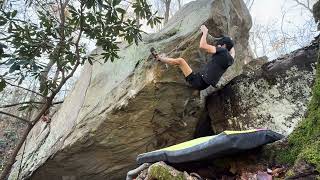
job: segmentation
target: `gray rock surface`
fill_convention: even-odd
[[[241,75],[235,78],[222,89],[214,93],[207,98],[207,106],[213,127],[216,132],[220,132],[224,130],[241,130],[255,128],[268,128],[285,135],[290,134],[299,121],[302,120],[306,112],[308,103],[311,98],[312,86],[315,79],[315,65],[319,43],[316,42],[308,47],[298,50],[283,57],[264,64],[258,69],[252,72]]]
[[[198,49],[200,37],[199,27],[206,23],[212,36],[218,36],[228,33],[236,42],[236,62],[225,75],[221,83],[224,83],[241,73],[243,63],[250,60],[248,45],[248,33],[251,26],[251,17],[242,0],[199,0],[185,5],[168,23],[162,31],[144,38],[138,47],[134,45],[128,46],[124,45],[119,54],[121,58],[113,62],[102,63],[101,50],[97,49],[94,53],[98,54],[93,67],[86,65],[78,82],[50,123],[39,122],[32,131],[28,139],[24,153],[21,152],[9,179],[16,179],[21,162],[21,169],[20,178],[43,179],[109,179],[124,179],[127,171],[135,167],[135,159],[137,154],[185,141],[191,139],[197,122],[203,110],[203,105],[199,96],[187,85],[181,72],[177,67],[169,66],[154,61],[149,58],[149,47],[154,47],[160,51],[174,57],[180,56],[186,59],[195,71],[210,57]]]

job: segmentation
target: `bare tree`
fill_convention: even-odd
[[[170,13],[170,8],[171,0],[162,0],[162,1],[165,5],[165,9],[164,20],[164,24],[166,24],[168,22]]]
[[[298,5],[304,8],[310,12],[312,14],[313,11],[312,10],[311,3],[310,5],[310,0],[306,0],[306,2],[304,2],[300,0],[292,0],[298,4],[296,5]]]
[[[254,19],[252,27],[250,33],[250,45],[256,57],[264,56],[268,56],[272,58],[275,58],[288,53],[294,49],[301,48],[307,45],[313,38],[316,34],[316,25],[310,12],[310,6],[312,6],[312,1],[306,0],[299,0],[288,1],[281,6],[281,16],[276,19],[263,24],[259,23]],[[300,12],[306,19],[304,25],[300,22],[288,15],[293,12],[298,13]],[[253,2],[249,0],[245,2],[250,4]],[[296,3],[296,5],[292,4]]]
[[[252,5],[253,7],[254,1],[255,0],[246,0],[245,3],[248,9],[251,10]]]
[[[171,16],[172,16],[179,10],[180,10],[184,3],[184,1],[182,0],[149,0],[153,5],[153,7],[157,10],[159,15],[163,17],[164,17],[164,19],[163,23],[157,25],[156,27],[158,31],[163,27],[163,25],[167,23]]]
[[[181,9],[182,5],[183,1],[182,3],[183,0],[177,0],[178,2],[179,11]]]

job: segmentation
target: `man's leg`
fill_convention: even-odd
[[[181,70],[183,73],[185,77],[186,77],[192,73],[192,69],[191,68],[186,61],[182,58],[171,58],[158,56],[160,57],[156,58],[162,62],[172,65],[178,65]]]

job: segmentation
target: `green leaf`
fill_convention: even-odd
[[[93,63],[91,59],[89,58],[88,57],[88,61],[92,66],[93,64]]]
[[[12,19],[13,18],[17,15],[17,10],[14,10],[11,15]]]
[[[6,86],[6,81],[3,79],[1,79],[0,82],[0,92],[3,91]]]
[[[19,81],[18,84],[19,85],[21,85],[25,78],[26,77],[22,75],[22,76]]]
[[[39,89],[41,93],[45,96],[49,95],[48,94],[48,89],[47,84],[40,86],[40,89]],[[46,83],[47,83],[47,82],[46,81]]]
[[[10,53],[10,58],[4,58],[5,55],[1,55],[1,61],[5,61],[9,68],[6,71],[11,73],[20,84],[23,81],[22,74],[27,77],[35,78],[39,78],[42,69],[47,61],[39,62],[40,59],[49,60],[53,60],[60,67],[62,71],[70,71],[75,64],[78,57],[81,57],[81,63],[87,61],[91,64],[95,64],[95,58],[86,58],[86,50],[83,46],[82,38],[77,48],[75,44],[77,37],[76,31],[82,28],[83,35],[91,41],[102,47],[105,53],[102,54],[104,61],[117,61],[119,50],[116,43],[119,38],[124,39],[130,43],[139,42],[141,35],[140,26],[136,24],[135,17],[125,16],[126,12],[125,8],[121,4],[122,0],[80,0],[85,5],[80,8],[79,6],[74,7],[68,3],[68,13],[63,29],[54,18],[54,15],[44,8],[35,14],[39,20],[38,24],[30,23],[29,17],[24,21],[16,21],[21,13],[13,10],[9,13],[5,12],[0,12],[0,27],[5,27],[11,32],[6,38],[6,44],[15,51]],[[148,25],[154,25],[159,22],[159,18],[152,12],[147,0],[134,0],[132,5],[133,11],[150,24]],[[40,91],[46,94],[56,85],[48,81]],[[75,49],[78,49],[77,53]]]
[[[94,6],[95,6],[95,1],[93,0],[87,0],[86,4],[88,9],[89,9]]]
[[[0,17],[0,26],[2,26],[6,24],[7,23],[7,19],[6,19],[2,17],[1,19]]]
[[[122,0],[113,0],[112,5],[115,6],[119,5],[121,1]]]
[[[14,63],[16,61],[14,59],[10,59],[10,60],[6,62],[6,65],[10,65]]]
[[[102,54],[103,56],[105,64],[108,60],[110,56],[110,54],[108,53],[104,53]]]
[[[11,22],[9,23],[8,32],[11,33],[12,31],[12,23]]]
[[[10,73],[12,73],[17,70],[20,70],[20,66],[15,63],[10,67],[9,72]]]
[[[122,14],[125,14],[126,12],[124,9],[120,8],[116,8],[116,11]]]

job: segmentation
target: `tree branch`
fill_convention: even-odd
[[[71,72],[64,78],[63,77],[58,87],[53,91],[51,96],[49,97],[54,97],[60,90],[67,80],[72,77],[75,72],[80,64],[80,57],[81,59],[80,54],[79,45],[80,41],[83,31],[83,23],[84,22],[80,21],[80,31],[75,44],[76,51],[75,49],[77,60],[76,63]],[[82,15],[84,6],[83,4],[79,5],[81,6],[81,17]]]
[[[39,93],[29,89],[16,85],[13,84],[6,81],[6,84],[11,85],[9,86],[17,87],[22,89],[33,93],[42,97],[47,97]]]
[[[57,68],[55,74],[55,75],[52,81],[54,82],[52,83],[56,83],[58,79],[60,72],[59,68]]]
[[[61,89],[68,79],[72,77],[75,72],[80,64],[80,52],[79,45],[80,41],[83,31],[83,23],[80,19],[80,31],[79,34],[75,43],[75,45],[76,51],[75,49],[76,55],[76,63],[73,68],[71,72],[64,78],[63,77],[60,83],[56,89],[54,90],[53,91],[50,97],[49,99],[48,97],[48,101],[52,101],[55,96]],[[84,6],[85,5],[81,3],[80,14],[80,16],[83,16]],[[83,18],[79,18],[81,19]]]
[[[5,180],[9,174],[12,166],[15,161],[16,155],[17,155],[19,151],[26,139],[33,126],[31,123],[28,123],[28,125],[26,129],[25,129],[23,134],[17,145],[10,158],[7,162],[8,163],[3,170],[0,176],[0,180]]]
[[[295,2],[305,8],[312,14],[313,14],[313,11],[312,10],[309,6],[309,1],[307,1],[308,3],[308,5],[306,5],[298,0],[294,0]]]
[[[45,68],[40,74],[39,80],[40,82],[40,89],[44,89],[47,85],[46,81],[48,80],[48,75],[51,69],[55,62],[55,60],[54,59],[50,59],[49,63],[47,64]]]
[[[17,103],[6,105],[0,106],[0,108],[7,108],[16,106],[26,104],[45,104],[45,102],[30,101],[26,101],[24,102]],[[56,102],[53,102],[52,105],[60,104],[64,102],[65,101],[60,101]]]
[[[0,114],[2,114],[15,118],[20,120],[26,123],[30,124],[32,123],[28,120],[17,116],[6,112],[0,111]]]
[[[252,0],[251,4],[248,6],[248,8],[250,11],[254,3],[254,0]]]

